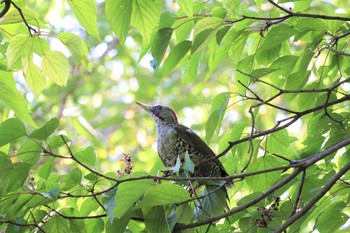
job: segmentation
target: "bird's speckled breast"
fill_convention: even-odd
[[[166,167],[171,167],[175,165],[178,154],[176,147],[177,142],[178,138],[176,133],[174,129],[171,125],[166,125],[161,127],[157,127],[158,135],[157,146],[159,155],[163,163]]]

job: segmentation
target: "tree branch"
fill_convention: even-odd
[[[273,232],[277,233],[282,232],[286,229],[286,228],[292,224],[305,214],[320,200],[332,187],[344,174],[350,170],[350,162],[348,162],[345,166],[340,169],[339,172],[334,175],[329,181],[312,199],[302,208],[295,214],[292,216],[285,222]]]
[[[201,221],[176,227],[176,230],[181,230],[188,229],[207,224],[216,221],[234,214],[239,212],[257,203],[275,191],[282,187],[296,177],[299,173],[304,171],[308,167],[314,164],[318,161],[335,152],[341,148],[346,146],[350,144],[350,137],[349,137],[329,147],[323,151],[316,154],[308,157],[304,159],[294,161],[293,164],[296,167],[294,171],[284,179],[280,181],[254,199],[240,206],[236,207],[225,213],[217,216],[214,216],[203,221]],[[350,169],[350,162],[345,166],[347,169],[342,168],[330,181],[312,200],[315,202],[325,194],[332,186],[346,171]],[[299,212],[292,216],[290,219],[295,219],[294,221],[290,220],[290,224],[288,225],[280,231],[275,232],[282,232],[283,230],[308,211],[308,209],[300,216]],[[322,194],[316,201],[314,199],[320,195],[321,192]],[[322,190],[327,187],[326,191]],[[298,215],[300,217],[294,217]],[[336,180],[333,182],[334,178]],[[308,204],[312,202],[311,200]]]

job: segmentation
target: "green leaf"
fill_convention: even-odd
[[[218,134],[219,130],[218,126],[220,126],[223,118],[226,111],[227,105],[230,98],[230,93],[228,92],[225,92],[218,94],[213,100],[211,108],[211,112],[212,112],[207,122],[206,127],[206,140],[209,142],[215,131],[218,128],[217,132]]]
[[[164,28],[168,28],[172,27],[172,26],[177,19],[177,15],[169,11],[165,11],[161,13],[159,23],[159,29]]]
[[[173,30],[172,28],[160,28],[156,34],[155,38],[152,43],[151,52],[153,57],[153,61],[152,59],[151,63],[154,70],[158,69],[163,58],[169,43]]]
[[[287,77],[293,72],[291,72],[294,68],[296,64],[298,57],[293,55],[288,55],[280,57],[273,62],[270,66],[269,68],[276,69],[278,69],[279,70],[272,75],[275,75],[276,73],[276,78],[278,75],[287,76]]]
[[[128,34],[129,27],[131,19],[132,5],[132,1],[118,0],[106,0],[106,7],[105,7],[108,20],[114,32],[118,37],[118,38],[122,45],[126,44],[125,43],[125,40]]]
[[[2,123],[0,126],[0,147],[9,143],[21,137],[26,135],[26,130],[22,122],[17,119],[11,118]]]
[[[200,62],[202,58],[202,54],[198,53],[199,54],[195,54],[190,57],[188,62],[185,63],[183,69],[183,75],[182,80],[185,85],[186,85],[192,82],[198,75],[198,70]]]
[[[266,37],[261,46],[262,49],[263,47],[263,50],[268,50],[276,47],[282,43],[283,42],[287,40],[292,36],[296,34],[295,28],[286,24],[281,24],[277,26],[272,28],[266,36]]]
[[[50,46],[47,40],[46,40],[42,38],[38,36],[40,35],[34,35],[34,36],[30,38],[31,47],[27,48],[28,52],[29,55],[31,51],[41,56],[46,52],[50,50]],[[22,56],[23,58],[23,53]]]
[[[290,74],[287,78],[286,83],[286,89],[290,90],[294,90],[303,89],[303,88],[307,82],[311,73],[310,71],[307,71],[303,73],[298,72]]]
[[[251,76],[256,77],[254,78],[259,78],[265,76],[278,70],[279,69],[267,68],[261,68],[259,69],[253,70],[251,74]]]
[[[43,227],[43,228],[46,232],[50,232],[61,233],[71,232],[70,228],[70,224],[68,219],[63,218],[58,215],[55,215],[50,218],[50,219]]]
[[[70,7],[74,13],[76,17],[80,23],[85,29],[87,32],[99,40],[100,40],[98,30],[96,12],[96,4],[94,0],[82,0],[76,1],[70,0],[68,1],[67,1]]]
[[[158,19],[160,12],[161,6],[160,1],[156,0],[152,1],[140,0],[134,0],[133,2],[132,0],[132,5],[131,24],[140,31],[141,34],[143,39],[143,44],[147,46],[150,42],[152,33],[158,25]]]
[[[46,158],[45,163],[36,170],[36,172],[38,175],[40,177],[45,180],[47,180],[51,173],[53,168],[53,158],[49,157],[51,158]]]
[[[269,188],[273,185],[279,180],[281,173],[281,171],[275,171],[273,172],[266,173],[262,174],[257,175],[259,176],[255,176],[247,177],[246,180],[247,184],[256,192],[260,191],[264,191]],[[282,165],[280,161],[279,161],[275,158],[271,156],[266,156],[264,157],[260,157],[256,159],[253,163],[251,163],[247,170],[247,172],[254,172],[268,169],[280,166]]]
[[[328,28],[327,24],[322,21],[321,19],[313,18],[298,18],[293,24],[295,25],[295,29],[300,32],[313,30],[317,30],[324,31],[328,29]]]
[[[146,190],[144,197],[141,202],[139,206],[146,207],[157,206],[171,204],[179,203],[187,200],[190,199],[189,194],[186,190],[179,185],[176,184],[162,183]]]
[[[87,232],[89,233],[104,232],[104,229],[105,223],[101,218],[95,219],[91,219],[89,218],[84,220],[86,224]],[[106,230],[107,233],[111,233],[111,231],[108,231]]]
[[[49,147],[49,148],[53,149],[58,148],[62,146],[71,141],[67,136],[63,135],[61,135],[57,136],[51,137],[47,139],[47,143]],[[63,137],[64,139],[61,138]]]
[[[219,46],[221,42],[231,27],[229,26],[223,26],[217,33],[216,38],[216,42]]]
[[[116,205],[116,194],[118,187],[117,185],[116,187],[115,187],[104,194],[103,199],[103,205],[106,210],[106,211],[109,221],[112,221],[114,218],[113,210],[115,209]]]
[[[70,232],[81,233],[86,233],[87,231],[84,219],[69,219],[70,227]]]
[[[63,32],[58,34],[58,38],[68,49],[71,53],[73,57],[74,63],[77,66],[81,64],[90,71],[88,56],[88,51],[89,53],[86,43],[80,37],[72,33],[67,32]]]
[[[52,81],[57,84],[61,86],[65,86],[67,82],[69,74],[69,70],[68,61],[66,57],[60,52],[56,51],[48,51],[43,55],[42,60],[42,65],[43,73]]]
[[[185,171],[190,171],[188,172],[194,173],[194,166],[195,166],[193,162],[190,158],[188,151],[186,149],[185,158],[184,165],[183,167]]]
[[[11,166],[10,166],[7,161],[5,168],[4,166],[2,170],[0,170],[0,196],[3,196],[9,192],[12,192],[22,188],[22,187],[27,179],[28,174],[30,169],[30,165],[26,163],[15,163]]]
[[[13,65],[21,56],[23,52],[28,45],[28,43],[30,39],[30,35],[28,34],[24,34],[20,33],[22,34],[18,34],[14,37],[12,39],[10,42],[8,48],[7,46],[7,51],[6,53],[8,65],[8,69],[10,69]]]
[[[25,60],[22,66],[23,72],[24,78],[25,76],[26,83],[30,89],[31,89],[37,99],[39,97],[46,84],[46,79],[42,72],[39,69],[33,62],[32,60]]]
[[[190,223],[193,217],[193,211],[189,204],[187,203],[183,204],[182,204],[176,207],[176,211],[177,221],[179,223],[187,224]]]
[[[226,15],[226,11],[225,8],[221,7],[216,7],[211,10],[211,14],[215,17],[216,17],[220,18],[225,19]]]
[[[148,188],[149,188],[153,185],[153,181],[149,180],[136,180],[138,181],[126,182],[125,182],[119,185],[117,193],[115,197],[116,205],[115,209],[113,211],[114,217],[119,218],[123,216],[129,210],[135,205],[137,208],[137,202],[142,196]],[[135,177],[138,175],[134,173],[135,174],[133,174],[129,176],[123,176],[126,178],[131,177]]]
[[[168,58],[165,61],[162,67],[162,77],[164,77],[169,74],[184,57],[187,53],[191,47],[191,41],[186,40],[181,42],[173,48],[169,54]]]
[[[122,233],[127,232],[126,227],[128,226],[128,222],[129,223],[133,213],[134,212],[130,211],[120,218],[114,218],[112,222],[108,222],[106,225],[106,232],[109,233]]]
[[[67,174],[63,176],[62,177],[62,184],[60,187],[61,190],[63,191],[67,191],[75,187],[79,187],[80,183],[82,179],[82,173],[80,169],[78,168],[74,168]]]
[[[89,167],[95,167],[96,159],[96,157],[95,152],[93,147],[90,146],[88,147],[82,151],[80,151],[74,154],[75,158],[80,162]]]
[[[142,209],[143,214],[145,217],[145,223],[146,227],[149,232],[159,232],[170,233],[170,229],[166,218],[165,211],[163,206],[157,206],[153,207],[147,207]]]
[[[266,65],[268,65],[280,57],[281,52],[281,48],[282,48],[281,44],[279,44],[271,48],[267,49],[266,48],[262,46],[258,49],[256,53],[255,58],[257,62]]]
[[[59,120],[56,118],[52,118],[54,119],[49,120],[45,125],[40,128],[33,131],[29,136],[29,137],[40,140],[46,140],[57,128],[59,124]]]
[[[17,152],[18,156],[18,157],[20,160],[33,166],[34,165],[38,162],[41,157],[41,153],[42,151],[41,146],[39,143],[32,140],[22,142]]]
[[[206,141],[209,142],[213,135],[218,125],[219,118],[219,114],[218,111],[213,111],[215,112],[212,112],[207,121],[206,126]]]
[[[27,7],[25,7],[25,2],[19,3],[20,2],[15,0],[12,2],[16,2],[17,6],[19,6],[21,8],[21,12],[29,24],[35,22],[36,26],[41,27],[45,27],[45,26],[36,15],[32,10]],[[2,19],[0,22],[0,25],[5,25],[21,23],[23,22],[23,19],[21,15],[18,10],[13,7],[10,8],[10,9]]]
[[[192,17],[193,15],[193,1],[191,0],[178,0],[177,3],[179,4],[180,8],[188,17]]]
[[[195,37],[205,30],[210,29],[214,30],[215,29],[219,29],[222,24],[223,24],[224,20],[224,19],[216,17],[207,17],[198,21],[194,28],[194,37]]]
[[[57,200],[59,196],[60,192],[60,189],[57,187],[50,189],[49,192],[42,192],[40,193],[41,195],[50,199]]]
[[[202,199],[198,199],[196,202],[196,206],[194,210],[195,215],[195,219],[202,220],[206,219],[209,217],[218,215],[223,213],[227,205],[227,196],[226,191],[224,188],[216,189],[220,186],[212,185],[206,185],[200,196],[204,196],[204,198]]]
[[[200,52],[205,48],[208,46],[209,42],[211,42],[213,37],[213,29],[210,28],[203,31],[202,30],[199,34],[198,33],[194,39],[193,44],[191,50],[191,54],[195,54],[196,51]]]
[[[349,218],[349,216],[342,212],[344,208],[348,205],[344,202],[339,201],[335,203],[332,203],[327,207],[325,209],[322,213],[317,220],[316,225],[317,230],[321,233],[334,232],[336,232],[340,227],[346,223]]]
[[[29,124],[34,127],[37,127],[35,123],[30,116],[27,104],[24,98],[21,93],[19,93],[16,87],[12,74],[4,71],[0,70],[0,94],[1,92],[0,98],[8,107],[12,109],[21,120]]]
[[[285,153],[286,149],[289,148],[291,142],[289,137],[288,132],[286,129],[284,129],[273,133],[269,135],[266,141],[267,141],[267,148],[265,149],[271,153],[276,153],[281,155]]]

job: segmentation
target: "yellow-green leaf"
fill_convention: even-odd
[[[132,10],[131,21],[132,25],[136,27],[140,32],[143,38],[144,44],[147,44],[146,45],[150,43],[151,36],[154,30],[158,25],[158,19],[160,12],[160,5],[161,5],[158,0],[149,1],[147,0],[133,0],[132,3]]]
[[[67,58],[60,52],[56,51],[48,51],[43,55],[42,60],[42,66],[44,74],[51,80],[55,83],[61,86],[65,86],[67,82],[68,78],[69,71],[68,62]]]
[[[28,34],[17,34],[11,41],[7,49],[6,55],[7,57],[8,69],[12,67],[13,65],[19,58],[22,54],[24,49],[27,47],[27,44],[30,38],[30,35]]]
[[[0,70],[0,94],[1,92],[0,99],[11,109],[12,109],[21,120],[29,124],[34,127],[37,127],[30,115],[30,111],[28,109],[27,103],[21,93],[19,93],[17,89],[13,78],[12,73],[7,72]]]
[[[82,0],[76,1],[68,0],[67,2],[77,18],[80,23],[85,29],[88,33],[92,35],[99,40],[100,40],[97,23],[96,10],[96,4],[94,0]]]
[[[87,46],[84,41],[78,36],[72,33],[67,32],[63,32],[63,33],[58,34],[58,38],[68,49],[71,53],[73,57],[74,63],[75,65],[79,65],[82,64],[85,68],[89,69],[89,62],[87,57],[88,55],[88,50]]]
[[[44,88],[46,83],[46,79],[42,72],[39,69],[33,62],[32,60],[27,60],[23,63],[22,70],[23,68],[23,73],[27,84],[30,89],[31,89],[37,99],[39,97],[41,93]]]
[[[129,28],[131,18],[132,6],[132,1],[118,0],[106,0],[106,14],[113,31],[118,37],[119,41],[124,45],[125,41]]]

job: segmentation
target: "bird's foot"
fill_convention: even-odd
[[[163,173],[162,177],[167,177],[172,176],[175,172],[171,170],[160,170],[161,173]]]
[[[157,176],[166,177],[172,176],[174,173],[172,170],[160,170],[157,172]],[[154,179],[154,182],[158,184],[161,182],[161,179]],[[162,175],[159,174],[162,173]]]

